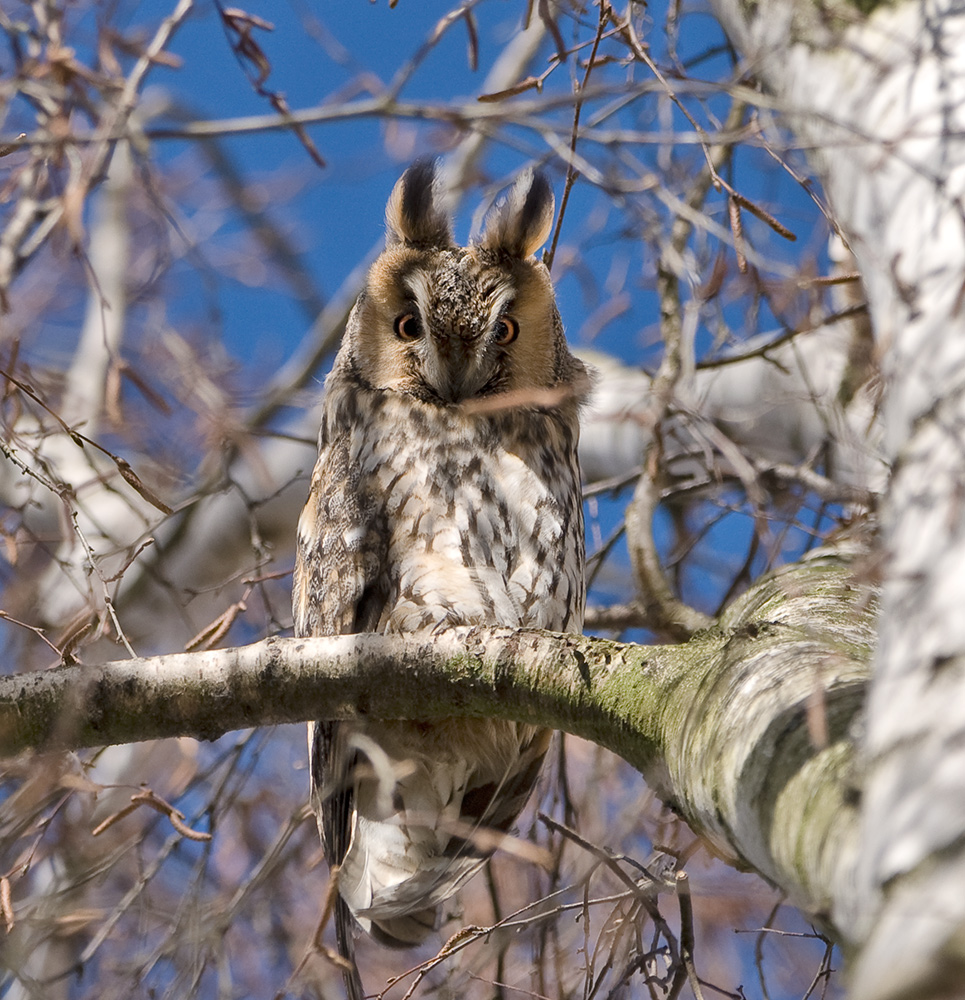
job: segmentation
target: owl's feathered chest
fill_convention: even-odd
[[[336,387],[326,406],[325,436],[345,449],[356,471],[361,506],[367,513],[366,546],[379,553],[382,600],[378,629],[406,631],[457,624],[506,624],[580,631],[584,604],[582,503],[576,450],[578,431],[574,406],[571,420],[559,412],[516,412],[485,416],[427,404],[400,393],[365,390],[339,393]]]

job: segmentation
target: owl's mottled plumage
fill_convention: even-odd
[[[544,178],[527,172],[489,215],[479,244],[455,246],[431,163],[420,163],[406,171],[389,199],[387,248],[373,266],[348,322],[345,338],[327,383],[319,453],[307,506],[299,521],[293,604],[297,636],[435,630],[453,625],[484,624],[581,631],[584,607],[583,521],[577,456],[578,409],[590,383],[584,366],[568,352],[548,272],[532,255],[546,238],[553,216],[553,194]],[[508,831],[534,786],[550,733],[529,725],[489,720],[453,719],[431,723],[368,720],[317,724],[310,731],[312,794],[329,863],[339,866],[338,938],[343,954],[352,955],[350,916],[382,942],[403,946],[420,942],[434,926],[437,908],[485,859],[471,832],[480,827]],[[357,977],[349,977],[349,993],[361,995]]]

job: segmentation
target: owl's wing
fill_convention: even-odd
[[[519,739],[519,758],[502,780],[470,784],[462,801],[460,819],[474,830],[485,829],[507,833],[518,818],[533,791],[552,737],[551,730],[520,724],[517,728]],[[447,851],[453,855],[458,849],[458,841],[454,841]]]
[[[364,632],[376,629],[386,597],[383,587],[384,537],[376,522],[375,506],[362,487],[358,465],[352,458],[347,434],[334,433],[324,422],[319,456],[313,472],[309,499],[299,519],[293,593],[295,636],[324,636]],[[351,817],[351,774],[355,756],[344,744],[338,723],[318,722],[310,736],[313,793],[318,805],[325,804],[322,834],[330,863],[339,864],[347,848]]]
[[[381,586],[384,549],[371,503],[362,490],[357,466],[352,460],[346,436],[329,435],[323,427],[319,458],[314,469],[309,499],[299,521],[293,592],[293,611],[296,636],[325,636],[375,630],[386,598]],[[337,722],[323,721],[309,726],[311,798],[317,815],[326,857],[331,866],[340,865],[349,847],[354,806],[351,778],[359,756],[346,742],[344,727]],[[336,898],[336,928],[340,954],[353,961],[352,918],[341,894]],[[362,996],[356,972],[345,973],[350,996]]]
[[[352,458],[346,436],[329,435],[323,432],[319,457],[314,468],[309,499],[299,519],[293,593],[293,611],[296,636],[325,636],[369,631],[376,628],[387,595],[379,590],[385,547],[377,527],[374,502],[362,491],[358,466]]]

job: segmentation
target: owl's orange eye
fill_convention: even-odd
[[[396,335],[400,340],[408,342],[418,340],[422,335],[422,327],[418,316],[414,313],[406,313],[396,317],[394,324],[394,331]]]
[[[496,344],[499,346],[505,346],[510,344],[518,337],[519,331],[519,323],[513,316],[505,315],[499,319],[496,329]]]

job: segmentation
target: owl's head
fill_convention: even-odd
[[[528,392],[536,403],[554,389],[562,395],[584,375],[583,365],[568,353],[548,269],[533,256],[548,236],[553,220],[554,196],[544,176],[528,170],[487,214],[480,239],[466,248],[454,243],[449,215],[443,204],[433,161],[422,161],[409,168],[397,183],[386,206],[387,246],[370,270],[365,287],[349,319],[342,359],[372,388],[409,394],[427,403],[448,406],[504,396],[525,406]]]

